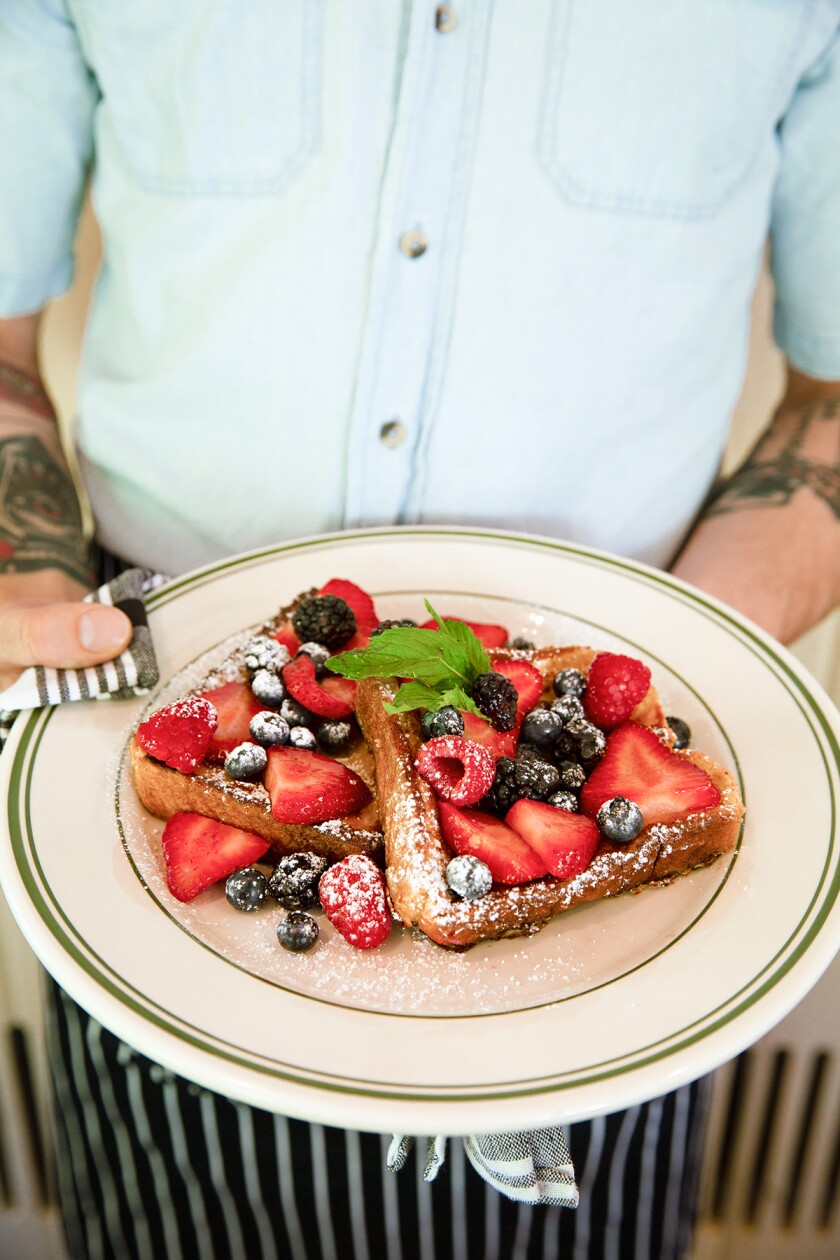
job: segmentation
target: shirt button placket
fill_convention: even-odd
[[[377,524],[400,520],[412,488],[416,445],[421,436],[423,404],[438,315],[438,290],[446,224],[457,155],[460,115],[452,103],[460,104],[469,48],[461,39],[439,40],[458,26],[454,10],[449,5],[416,5],[412,14],[407,56],[402,71],[402,93],[385,183],[385,202],[372,277],[372,289],[355,404],[345,520],[347,524]]]

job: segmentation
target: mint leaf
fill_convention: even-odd
[[[489,657],[473,631],[462,621],[444,621],[426,600],[426,607],[439,626],[437,630],[414,627],[393,627],[373,637],[366,648],[341,653],[327,660],[327,668],[348,678],[395,677],[411,680],[400,687],[387,711],[402,712],[418,708],[435,710],[448,704],[482,716],[469,695],[476,677],[490,669]]]
[[[483,717],[467,692],[459,688],[448,688],[441,692],[422,683],[413,681],[402,684],[396,693],[392,702],[384,705],[386,712],[393,713],[405,712],[419,708],[434,710],[450,705],[458,709],[469,711]]]

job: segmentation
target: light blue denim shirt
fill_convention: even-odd
[[[563,536],[663,564],[683,535],[715,474],[745,364],[750,298],[769,230],[777,290],[776,337],[796,366],[814,375],[840,378],[840,0],[456,0],[455,5],[363,0],[0,0],[0,311],[32,311],[70,284],[74,228],[89,164],[105,250],[83,355],[77,432],[82,465],[104,541],[123,554],[171,570],[292,535],[366,524],[425,521],[499,524]]]

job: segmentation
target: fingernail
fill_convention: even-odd
[[[115,652],[124,645],[126,637],[126,623],[124,614],[115,609],[103,606],[92,607],[81,616],[78,623],[78,637],[83,648],[88,651],[98,653]]]

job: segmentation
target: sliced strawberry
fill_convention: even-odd
[[[350,689],[345,685],[336,690],[328,689],[331,679],[325,678],[322,685],[317,679],[314,661],[308,656],[302,653],[282,669],[282,678],[291,697],[310,711],[328,719],[338,719],[346,717],[354,711],[355,683],[335,676],[334,681],[343,684],[351,682]]]
[[[206,760],[220,762],[237,746],[250,739],[250,720],[266,707],[258,701],[247,684],[234,681],[202,693],[203,698],[214,706],[218,715],[218,724],[206,753]]]
[[[353,814],[369,801],[371,794],[363,780],[340,761],[308,750],[285,746],[275,746],[268,749],[268,763],[265,773],[265,784],[271,798],[273,817],[283,824],[312,824]]]
[[[642,812],[645,826],[674,821],[694,812],[714,808],[720,801],[720,793],[708,774],[685,757],[668,749],[650,729],[629,722],[620,726],[608,736],[604,755],[583,786],[580,799],[582,812],[593,818],[602,804],[618,795],[635,802]]]
[[[341,646],[341,652],[366,647],[372,632],[379,624],[381,620],[376,611],[371,597],[357,585],[345,579],[333,578],[324,585],[318,593],[322,595],[334,595],[344,600],[352,610],[356,618],[357,630],[350,640]]]
[[[591,819],[535,800],[521,799],[514,804],[508,812],[505,820],[544,861],[549,872],[562,880],[569,879],[585,870],[594,856],[600,840],[599,829]]]
[[[547,874],[548,867],[539,855],[507,824],[495,816],[476,809],[460,809],[445,801],[438,801],[443,838],[456,853],[473,855],[486,863],[496,882],[511,885],[527,882]]]
[[[503,647],[508,640],[508,632],[506,628],[500,625],[468,621],[464,618],[444,617],[443,621],[461,621],[469,627],[480,641],[486,650]],[[429,620],[421,624],[421,628],[436,630],[438,626],[436,620]]]
[[[518,710],[523,714],[529,711],[538,703],[543,692],[544,684],[542,676],[534,666],[523,660],[499,658],[491,654],[491,663],[494,671],[502,674],[513,682],[518,694]]]
[[[204,759],[211,745],[218,722],[217,711],[209,699],[196,696],[187,696],[152,713],[138,728],[136,734],[137,744],[152,757],[185,774],[192,774]]]
[[[416,766],[421,776],[434,788],[438,795],[456,805],[471,805],[476,803],[489,791],[495,776],[495,758],[483,745],[459,736],[450,735],[431,739],[422,746],[416,758]]]
[[[281,645],[286,647],[289,651],[290,655],[294,657],[298,651],[300,646],[300,641],[293,628],[290,619],[277,632],[274,637]]]
[[[385,940],[391,928],[392,918],[388,904],[384,875],[367,855],[349,855],[330,867],[319,880],[319,898],[328,919],[348,942],[359,949],[375,948]]]
[[[468,711],[460,710],[464,723],[464,738],[476,742],[487,748],[495,759],[503,756],[508,757],[515,757],[516,753],[518,726],[513,730],[506,732],[500,732],[495,730],[488,721]]]
[[[651,680],[650,670],[639,660],[625,655],[602,652],[593,659],[588,672],[584,704],[587,715],[595,724],[605,730],[612,729],[629,718],[633,710],[648,692]]]
[[[162,848],[166,869],[167,884],[171,893],[182,902],[189,901],[202,891],[240,868],[258,861],[268,849],[268,844],[262,837],[194,813],[175,813],[167,821],[162,838]]]

